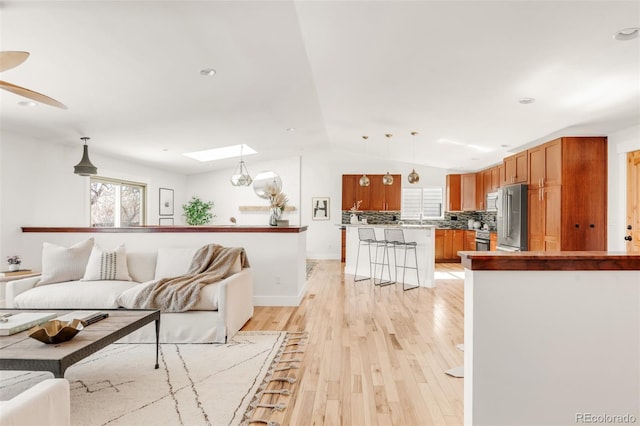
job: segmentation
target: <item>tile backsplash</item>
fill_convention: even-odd
[[[468,220],[471,219],[479,221],[483,224],[487,224],[490,230],[496,230],[496,212],[474,211],[470,212],[446,212],[443,220],[424,220],[422,223],[444,228],[463,229],[468,229]],[[396,224],[400,219],[400,212],[361,211],[357,213],[360,222],[365,217],[368,224]],[[342,224],[349,224],[351,213],[350,211],[342,211]],[[418,224],[420,221],[412,220],[402,220],[406,224]]]

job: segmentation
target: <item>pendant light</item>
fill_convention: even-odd
[[[74,168],[74,173],[81,176],[91,176],[97,174],[97,168],[89,161],[88,151],[87,140],[91,139],[88,137],[81,137],[80,139],[84,141],[83,150],[83,155],[81,160]]]
[[[366,173],[363,173],[359,180],[359,185],[363,187],[366,187],[370,185],[370,181],[369,177],[366,176]],[[365,135],[361,137],[366,141],[368,138],[369,137]]]
[[[393,184],[394,179],[392,175],[391,176],[387,170],[387,173],[382,177],[382,181],[384,185],[389,186]],[[392,134],[389,133],[384,135],[388,139],[386,140],[389,141],[392,136]],[[389,151],[388,142],[387,143],[387,156],[388,158]]]
[[[420,178],[419,174],[415,171],[415,168],[413,168],[411,173],[409,173],[408,177],[408,181],[410,184],[414,184],[418,183]],[[415,136],[419,133],[414,131],[410,133],[413,137],[413,157],[415,160]]]
[[[243,150],[244,144],[241,144],[240,149],[240,162],[236,168],[230,179],[232,186],[248,186],[252,184],[252,179],[245,164],[243,160]]]

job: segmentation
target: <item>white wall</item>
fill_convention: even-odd
[[[35,140],[3,131],[0,146],[0,260],[12,254],[22,254],[22,226],[89,226],[89,178],[77,176],[73,172],[73,166],[79,162],[82,154],[82,146],[72,147]],[[126,179],[146,183],[148,200],[147,224],[158,225],[158,187],[174,188],[176,212],[179,217],[179,206],[186,200],[186,176],[103,156],[89,150],[92,163],[96,165],[100,176]],[[39,259],[23,258],[23,267],[28,267],[32,264],[39,264]]]
[[[407,185],[406,177],[413,167],[405,163],[390,162],[385,159],[334,151],[323,151],[306,153],[302,156],[301,179],[302,194],[301,199],[301,223],[309,226],[307,240],[307,257],[317,259],[340,259],[341,245],[341,235],[338,225],[341,221],[342,174],[357,174],[365,172],[369,174],[383,174],[387,172],[394,174],[402,174],[403,178],[402,186]],[[420,176],[420,186],[439,186],[444,187],[447,170],[424,166],[416,166],[416,170]],[[312,221],[312,197],[330,197],[330,219],[326,221]]]
[[[626,249],[623,238],[626,234],[626,168],[626,154],[633,151],[640,150],[640,126],[636,126],[614,133],[608,136],[608,237],[608,251],[625,251]]]
[[[253,190],[253,186],[245,187],[236,187],[232,186],[229,179],[234,169],[224,169],[190,176],[187,179],[187,200],[196,195],[204,201],[214,201],[213,213],[217,216],[210,223],[217,225],[230,225],[230,217],[235,217],[239,225],[258,225],[267,226],[269,222],[269,211],[251,212],[239,212],[239,206],[269,206],[269,200],[258,197]],[[251,162],[250,157],[245,159],[250,175],[254,178],[260,173],[266,171],[273,171],[279,175],[283,183],[282,191],[287,195],[288,201],[287,205],[295,207],[295,211],[285,212],[282,218],[290,221],[290,225],[300,225],[300,157],[292,157],[266,162]],[[178,210],[182,212],[181,206],[177,205]]]

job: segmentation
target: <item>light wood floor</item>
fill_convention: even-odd
[[[276,401],[288,403],[283,412],[259,409],[252,418],[276,420],[282,425],[463,425],[463,379],[450,377],[443,371],[463,364],[463,354],[455,345],[463,342],[463,273],[460,264],[436,264],[437,285],[434,289],[421,288],[404,292],[398,284],[385,287],[373,287],[368,281],[354,282],[352,275],[345,275],[343,265],[337,261],[319,261],[309,280],[307,294],[299,307],[256,307],[254,316],[242,330],[270,330],[307,331],[309,338],[297,376],[301,377],[292,396],[278,396]],[[274,397],[264,396],[262,402],[275,402]]]

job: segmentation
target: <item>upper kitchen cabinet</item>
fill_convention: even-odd
[[[401,191],[402,179],[401,175],[392,175],[394,180],[392,185],[387,186],[382,183],[382,179],[383,175],[371,175],[367,174],[370,180],[370,185],[366,187],[360,186],[359,181],[362,175],[342,175],[342,210],[349,210],[360,201],[359,211],[382,211],[386,210],[397,211],[401,210]]]
[[[543,187],[546,185],[557,185],[562,183],[562,139],[557,139],[528,150],[528,184],[530,189]]]
[[[473,211],[478,209],[476,197],[477,181],[476,173],[470,173],[461,175],[461,195],[462,193],[461,207],[462,211]]]
[[[446,203],[447,211],[473,211],[478,209],[476,197],[478,190],[477,173],[468,173],[466,174],[452,174],[446,176]]]
[[[514,155],[504,158],[505,181],[504,179],[501,186],[517,183],[527,183],[528,178],[527,165],[528,164],[527,151],[523,151]]]
[[[461,203],[462,205],[461,184],[461,174],[451,174],[446,176],[446,211],[462,211]]]
[[[401,196],[402,192],[401,188],[402,182],[402,175],[393,175],[393,181],[392,185],[383,185],[383,175],[370,175],[370,201],[368,210],[387,211],[401,211]]]

